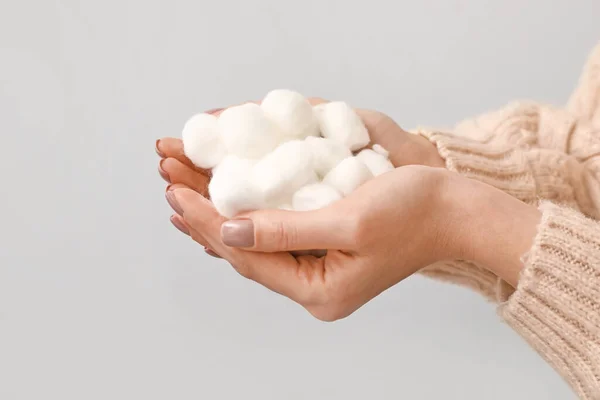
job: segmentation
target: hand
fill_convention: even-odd
[[[369,132],[373,144],[378,143],[390,152],[390,158],[395,167],[409,165],[421,165],[435,167],[444,167],[444,161],[439,155],[435,146],[422,136],[409,133],[405,131],[388,116],[377,111],[358,109],[357,112],[361,117]],[[180,139],[172,138],[163,138],[156,141],[156,150],[160,157],[159,172],[167,182],[184,184],[202,194],[206,194],[209,177],[208,172],[195,167],[183,153],[183,145]],[[310,102],[314,105],[322,103],[327,101],[317,98],[310,98]],[[216,109],[207,112],[219,115],[224,109]]]
[[[167,199],[178,215],[174,216],[174,222],[197,242],[212,249],[231,264],[239,273],[300,304],[320,320],[331,321],[346,317],[383,291],[426,266],[437,261],[462,256],[461,249],[456,240],[454,217],[454,192],[464,178],[443,169],[418,166],[407,166],[385,174],[364,184],[349,196],[323,209],[306,212],[275,210],[262,210],[244,214],[232,221],[220,216],[209,201],[196,191],[181,185],[172,185],[167,193]],[[294,257],[288,251],[329,249],[325,257],[304,256]]]

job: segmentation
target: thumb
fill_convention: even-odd
[[[351,214],[336,212],[336,208],[329,207],[318,210],[301,212],[282,210],[260,210],[244,214],[234,219],[224,222],[221,226],[221,238],[224,244],[231,247],[238,247],[253,251],[270,252],[306,250],[350,250],[353,243],[352,237],[355,225]]]

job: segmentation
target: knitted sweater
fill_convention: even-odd
[[[468,286],[500,303],[498,310],[501,317],[531,345],[541,356],[555,368],[582,399],[600,399],[600,43],[591,54],[578,85],[566,107],[560,108],[531,102],[510,104],[506,108],[461,122],[451,133],[432,130],[419,131],[435,144],[448,169],[494,186],[529,204],[537,206],[543,214],[533,246],[522,258],[523,268],[516,290],[483,267],[470,262],[459,260],[429,266],[421,272],[428,276]]]

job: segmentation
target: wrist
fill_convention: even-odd
[[[504,280],[516,288],[523,265],[521,259],[529,250],[537,233],[537,227],[541,219],[541,214],[536,207],[526,204],[498,189],[478,181],[469,179],[456,175],[452,187],[453,192],[449,214],[451,231],[455,239],[454,254],[456,258],[472,261],[480,265]]]
[[[413,136],[415,145],[415,148],[413,152],[420,161],[420,164],[427,166],[438,168],[445,168],[446,164],[444,160],[439,153],[436,145],[427,138],[419,134],[415,134],[411,136]]]

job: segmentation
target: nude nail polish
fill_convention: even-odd
[[[155,145],[155,150],[158,156],[162,157],[160,158],[164,158],[166,157],[159,149],[160,139],[157,139]]]
[[[181,232],[189,236],[189,231],[186,226],[182,223],[180,219],[174,216],[171,216],[170,220],[173,225]]]
[[[182,214],[183,216],[183,210],[177,201],[177,200],[173,192],[174,191],[168,191],[165,196],[167,201],[174,211],[181,216]]]
[[[225,245],[232,247],[250,247],[254,246],[254,230],[253,221],[249,219],[240,219],[236,220],[231,220],[223,223],[221,227],[221,237]]]
[[[166,182],[170,183],[170,178],[168,174],[162,167],[162,165],[164,161],[164,159],[160,161],[158,169],[160,175]]]

